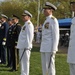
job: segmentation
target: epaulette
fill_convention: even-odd
[[[27,23],[30,24],[30,22]]]
[[[6,38],[3,38],[4,41],[6,41]]]
[[[17,25],[20,26],[22,25],[18,23]]]
[[[54,20],[56,18],[53,16],[50,18]]]

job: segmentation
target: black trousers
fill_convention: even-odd
[[[6,47],[2,45],[1,46],[1,62],[2,64],[6,64]]]
[[[12,47],[11,52],[12,64],[12,68],[13,70],[17,70],[18,60],[18,54],[19,54],[17,49],[14,47]]]
[[[0,60],[1,58],[1,43],[0,45]]]
[[[7,46],[7,64],[10,68],[12,65],[12,60],[11,53],[12,55],[11,47],[12,46]]]

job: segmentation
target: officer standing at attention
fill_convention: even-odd
[[[19,54],[19,53],[17,49],[16,48],[19,34],[21,29],[21,25],[19,23],[19,17],[15,15],[13,15],[12,22],[14,23],[12,31],[12,41],[11,39],[12,51],[11,49],[12,53],[11,55],[12,57],[12,67],[11,71],[16,71],[18,66],[18,62],[19,56],[18,58]]]
[[[23,25],[18,39],[17,49],[18,47],[20,55],[21,69],[21,75],[29,75],[29,64],[31,63],[29,63],[32,46],[32,43],[34,35],[34,27],[31,21],[30,20],[32,16],[32,14],[26,10],[25,10],[23,14],[22,15],[23,21],[25,22],[24,27]]]
[[[11,67],[12,63],[12,59],[11,56],[12,58],[11,54],[11,50],[12,44],[11,46],[12,37],[12,33],[13,25],[12,18],[8,18],[9,30],[8,28],[7,37],[6,43],[7,49],[7,67]]]
[[[5,44],[6,46],[6,41],[7,33],[9,26],[7,22],[8,17],[6,15],[2,14],[1,13],[1,18],[2,24],[0,30],[1,28],[0,32],[1,30],[0,34],[1,44],[1,62],[2,64],[6,64],[6,49]]]
[[[57,20],[53,15],[53,11],[57,9],[56,6],[55,6],[52,4],[48,2],[46,2],[44,8],[43,6],[44,14],[46,17],[46,19],[43,25],[42,30],[42,40],[40,50],[41,54],[42,66],[43,75],[55,75],[56,74],[55,69],[55,55],[58,50],[59,36],[59,25]]]
[[[70,71],[70,75],[75,75],[75,16],[72,20],[71,31],[70,36],[70,40],[68,49],[67,62],[69,63]]]

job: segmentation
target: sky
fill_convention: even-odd
[[[4,1],[5,0],[0,0],[0,1]]]

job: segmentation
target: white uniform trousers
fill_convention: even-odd
[[[75,75],[75,64],[69,64],[70,70],[70,75]]]
[[[29,69],[30,61],[30,57],[31,51],[30,50],[26,50],[24,53],[24,54],[21,60],[21,75],[29,75]],[[23,48],[23,50],[19,50],[19,51],[20,59],[24,50]]]
[[[50,52],[41,52],[42,67],[43,75],[55,75],[55,54],[52,55],[52,57]],[[48,69],[48,67],[50,63],[50,67]]]

